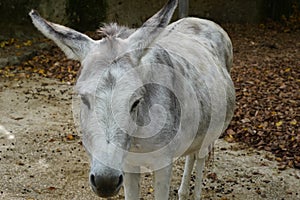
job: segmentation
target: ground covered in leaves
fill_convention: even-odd
[[[233,120],[225,135],[225,139],[230,142],[237,141],[245,143],[258,149],[263,149],[271,152],[276,156],[276,160],[280,162],[280,168],[293,167],[300,169],[300,32],[285,32],[260,25],[257,27],[250,26],[230,27],[229,31],[233,41],[234,49],[234,66],[232,74],[236,89],[237,107]]]
[[[235,115],[227,131],[223,135],[224,140],[233,144],[218,142],[213,169],[208,170],[204,185],[204,199],[242,199],[246,197],[250,199],[299,199],[300,177],[299,173],[300,165],[300,35],[299,30],[282,29],[275,25],[265,25],[224,25],[232,39],[234,48],[234,63],[232,74],[236,89],[237,102]],[[18,138],[11,147],[1,151],[0,159],[2,180],[0,184],[0,198],[9,199],[88,199],[95,198],[88,187],[87,179],[88,161],[80,143],[80,139],[74,127],[71,112],[71,86],[76,81],[76,77],[80,67],[79,63],[66,59],[62,52],[50,41],[37,39],[23,41],[14,39],[0,42],[0,58],[25,54],[29,56],[19,58],[23,61],[19,64],[8,61],[9,65],[0,67],[0,101],[1,105],[0,114],[0,125],[4,126]],[[177,171],[172,181],[171,196],[175,200],[182,170],[182,160],[178,160],[176,167]],[[146,175],[143,180],[147,188],[143,187],[142,193],[146,200],[153,198],[153,190],[150,176]],[[33,48],[34,54],[26,53]],[[56,163],[67,162],[63,166]],[[122,193],[117,199],[123,199]],[[241,143],[236,146],[235,142]]]

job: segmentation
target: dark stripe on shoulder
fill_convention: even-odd
[[[172,61],[171,56],[167,50],[161,47],[157,48],[154,54],[155,59],[154,59],[157,63],[166,65],[172,68],[174,68],[174,65]]]

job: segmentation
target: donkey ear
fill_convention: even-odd
[[[163,30],[169,23],[176,8],[178,3],[178,0],[169,0],[161,10],[160,10],[154,15],[150,18],[135,32],[127,39],[129,44],[131,44],[131,49],[141,48],[145,48],[150,45],[153,41]]]
[[[45,36],[54,41],[64,52],[67,56],[68,58],[77,60],[82,61],[86,56],[96,42],[87,36],[74,30],[64,26],[49,22],[41,17],[37,11],[33,10],[29,13],[29,14],[34,24],[38,30],[42,32]]]

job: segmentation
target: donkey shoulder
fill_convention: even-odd
[[[227,70],[229,73],[232,66],[233,55],[232,48],[232,44],[230,39],[228,35],[223,28],[214,22],[209,20],[192,17],[187,17],[174,22],[167,26],[165,31],[161,36],[161,40],[169,41],[170,45],[173,41],[185,43],[185,47],[192,48],[196,46],[195,42],[199,44],[204,48],[217,55],[218,59],[222,62],[222,64]]]
[[[223,28],[214,22],[206,19],[197,18],[193,17],[186,17],[188,18],[184,18],[172,23],[168,26],[165,28],[171,32],[177,32],[189,35],[204,36],[209,39],[213,39],[210,34],[216,34],[216,35],[220,34],[227,38],[223,38],[229,40],[230,40],[227,34],[223,29]]]

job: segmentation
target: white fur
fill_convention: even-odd
[[[154,170],[155,184],[155,200],[167,200],[169,196],[169,186],[171,178],[172,160],[179,156],[186,156],[186,162],[181,185],[179,191],[179,199],[184,200],[188,198],[191,174],[195,163],[196,177],[194,199],[199,200],[201,196],[201,184],[204,166],[204,160],[214,142],[227,127],[233,114],[235,98],[234,89],[229,73],[232,65],[232,46],[229,37],[221,27],[210,21],[196,18],[185,18],[168,25],[177,4],[177,0],[170,0],[163,8],[136,31],[122,27],[118,28],[116,24],[108,25],[101,30],[108,37],[95,41],[85,35],[63,26],[48,22],[40,17],[34,10],[30,14],[34,24],[46,37],[51,39],[71,58],[80,60],[83,67],[76,88],[83,101],[81,108],[81,126],[83,133],[83,143],[91,158],[91,175],[96,175],[117,177],[124,175],[125,200],[139,199],[139,174],[131,171],[141,172],[142,167],[155,168],[156,162],[162,162],[162,167]],[[154,82],[165,86],[177,95],[182,113],[179,129],[183,136],[174,139],[177,148],[170,148],[162,154],[148,153],[148,157],[138,157],[145,152],[153,151],[172,137],[173,130],[169,130],[169,135],[158,136],[148,140],[132,137],[132,133],[139,135],[139,131],[145,130],[135,125],[128,111],[133,102],[139,99],[143,102],[143,96],[138,95],[131,100],[127,96],[144,84]],[[169,93],[161,93],[158,97],[152,96],[150,100],[169,103],[163,112],[153,109],[149,116],[153,119],[163,114],[175,113],[172,100]],[[136,66],[147,66],[151,63],[161,61],[166,65],[171,62],[168,69],[147,67],[141,69]],[[133,152],[134,157],[114,147],[113,144]],[[164,124],[171,128],[174,122],[169,120],[176,116],[171,116]],[[182,76],[185,81],[182,85],[173,80]],[[174,73],[168,73],[169,69],[179,72],[178,76]],[[117,84],[117,92],[111,88]],[[97,192],[102,188],[92,187]],[[151,134],[143,131],[145,137]],[[155,124],[159,127],[159,123],[154,120]],[[194,94],[188,90],[193,88]],[[120,81],[126,75],[127,79]],[[187,148],[184,146],[191,141]],[[192,100],[197,101],[191,105]],[[111,170],[108,166],[117,170]]]

